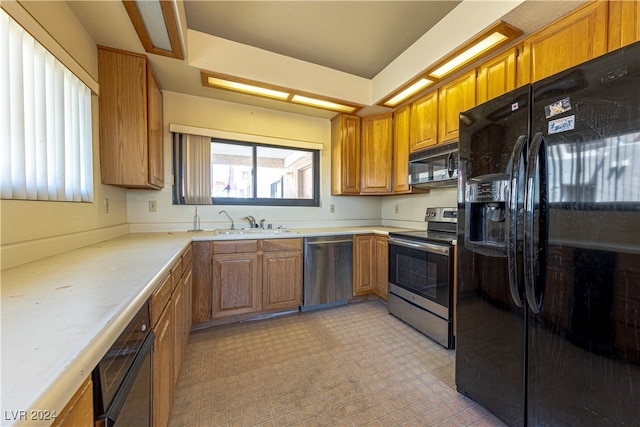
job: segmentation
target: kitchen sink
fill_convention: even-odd
[[[213,235],[271,235],[297,233],[290,230],[284,229],[278,229],[276,228],[272,229],[250,228],[243,229],[217,229],[213,230]]]

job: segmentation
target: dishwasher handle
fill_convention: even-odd
[[[324,240],[318,241],[308,240],[307,243],[309,245],[321,245],[325,244],[346,243],[352,243],[352,239],[345,239],[343,240]]]

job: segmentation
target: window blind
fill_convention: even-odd
[[[91,90],[7,14],[0,9],[0,85],[1,89],[0,107],[0,195],[3,199],[46,200],[86,202],[93,202],[93,179],[91,101]]]

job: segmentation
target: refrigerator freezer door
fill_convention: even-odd
[[[492,194],[506,182],[507,192],[513,164],[512,155],[516,141],[523,141],[522,136],[528,133],[530,87],[523,87],[462,114],[460,123],[459,182],[463,189],[470,182],[477,187],[476,197],[458,197],[458,247],[456,366],[456,384],[459,391],[477,401],[510,425],[517,426],[524,423],[524,389],[525,311],[512,300],[509,282],[507,250],[495,251],[497,239],[492,238],[485,242],[488,250],[482,250],[483,240],[478,236],[505,236],[507,220],[499,211],[506,212],[509,194]],[[467,245],[469,229],[475,227],[474,245]],[[517,247],[521,246],[522,236],[513,236]],[[516,258],[522,259],[521,249],[516,249]],[[524,191],[517,202],[522,205]]]

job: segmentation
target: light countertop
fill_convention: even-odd
[[[5,270],[1,274],[1,330],[2,394],[0,404],[0,425],[49,425],[50,421],[29,420],[30,410],[60,412],[169,270],[172,264],[192,240],[221,240],[255,238],[290,238],[325,235],[374,233],[383,234],[407,229],[394,227],[366,226],[298,229],[274,235],[244,235],[214,236],[212,231],[193,233],[137,233],[131,234]],[[27,420],[15,419],[25,410]]]

